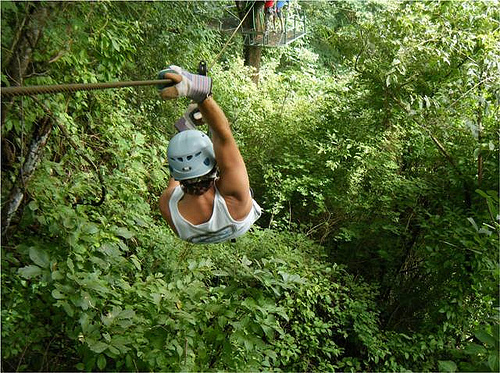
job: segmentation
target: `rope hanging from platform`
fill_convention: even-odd
[[[254,1],[252,5],[249,8],[247,12],[237,27],[232,34],[219,53],[215,58],[210,65],[210,69],[213,67],[220,57],[234,36],[240,28],[249,14],[251,10],[253,10],[254,4],[255,6],[256,1]]]

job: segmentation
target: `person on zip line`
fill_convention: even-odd
[[[159,79],[170,79],[176,84],[168,87],[160,87],[160,95],[162,99],[174,99],[178,97],[188,97],[195,101],[204,121],[209,125],[212,138],[198,130],[176,125],[180,132],[170,140],[167,151],[170,173],[169,184],[160,197],[159,206],[162,215],[173,230],[181,239],[194,243],[217,243],[233,239],[246,233],[257,219],[261,216],[261,209],[252,196],[246,166],[233,136],[227,118],[212,96],[212,79],[207,76],[192,74],[174,65],[159,72]]]

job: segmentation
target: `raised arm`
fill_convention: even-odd
[[[220,178],[218,183],[218,187],[221,193],[226,197],[232,197],[241,202],[246,202],[251,201],[249,194],[249,180],[245,164],[233,136],[226,116],[216,102],[212,97],[209,97],[198,105],[200,111],[205,121],[209,126],[212,132],[212,141],[214,145],[215,157],[220,170]]]
[[[189,73],[177,66],[172,65],[159,73],[159,78],[171,79],[176,84],[173,86],[159,87],[161,98],[168,99],[187,96],[197,103],[204,120],[209,126],[212,132],[212,140],[214,147],[215,157],[220,170],[220,178],[217,183],[218,188],[226,200],[239,211],[249,211],[252,204],[249,189],[249,181],[245,164],[231,132],[228,120],[211,95],[212,82],[209,77]]]

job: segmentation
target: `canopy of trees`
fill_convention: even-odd
[[[2,306],[1,310],[2,370],[15,371],[499,371],[499,198],[500,7],[497,1],[291,1],[289,5],[302,9],[308,20],[308,35],[288,47],[260,50],[258,86],[253,68],[245,63],[245,48],[240,35],[231,36],[213,26],[235,2],[1,2],[2,86],[156,79],[157,72],[170,63],[195,71],[200,60],[207,60],[214,83],[214,96],[226,113],[247,165],[255,197],[265,212],[255,228],[235,243],[201,246],[179,241],[161,218],[156,201],[168,182],[167,144],[188,101],[160,101],[156,88],[146,87],[7,98],[2,97]],[[257,4],[237,2],[240,10]]]

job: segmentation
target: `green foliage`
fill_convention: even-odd
[[[455,359],[464,360],[458,364],[461,371],[498,371],[499,367],[499,361],[498,352],[500,347],[499,342],[499,329],[498,316],[492,324],[478,328],[474,334],[475,342],[469,342],[465,344],[465,348],[458,353],[455,353]]]
[[[82,223],[78,237],[69,229],[59,229],[58,242],[52,242],[52,250],[36,238],[15,248],[17,253],[29,256],[31,264],[1,275],[15,286],[4,302],[8,307],[3,316],[5,331],[14,343],[4,346],[4,358],[15,356],[26,334],[38,344],[58,328],[69,337],[67,354],[76,353],[83,359],[75,365],[77,369],[139,370],[200,370],[215,369],[220,370],[261,369],[267,367],[294,369],[311,365],[319,369],[333,367],[326,362],[333,356],[342,356],[345,349],[330,341],[331,347],[325,349],[323,345],[332,336],[331,327],[335,327],[340,339],[351,338],[367,342],[376,335],[376,315],[367,312],[371,292],[365,286],[356,284],[342,269],[328,267],[319,261],[318,248],[303,238],[290,235],[277,235],[269,231],[257,232],[234,245],[228,244],[215,248],[187,246],[180,250],[166,240],[156,255],[171,257],[159,266],[149,258],[152,248],[148,248],[138,235],[124,228],[111,227],[107,229],[93,225]],[[32,305],[58,316],[46,320],[44,336],[30,323],[23,329],[17,320],[12,303],[17,299],[29,299],[35,288],[44,297]],[[316,280],[320,272],[326,275],[321,283]],[[3,255],[4,260],[12,265],[12,257]],[[69,245],[70,255],[63,254],[63,249]],[[304,357],[313,360],[304,366]],[[18,328],[14,334],[11,327],[14,323]],[[70,211],[61,211],[66,218]],[[324,308],[325,312],[318,312],[317,307]],[[21,293],[23,298],[13,297]]]
[[[41,100],[81,150],[72,149],[65,134],[55,127],[45,150],[43,161],[25,187],[25,199],[10,231],[2,239],[2,358],[4,370],[169,371],[498,371],[499,242],[498,197],[498,5],[486,2],[339,2],[300,3],[310,18],[310,37],[289,47],[264,52],[259,87],[251,82],[252,71],[243,66],[240,39],[235,39],[209,73],[214,78],[214,95],[228,116],[246,163],[255,195],[265,211],[256,228],[233,244],[197,246],[179,241],[161,219],[156,202],[169,179],[165,159],[173,122],[182,114],[185,102],[161,102],[154,87],[44,96]],[[220,15],[226,3],[187,2],[94,2],[53,4],[36,49],[25,85],[154,78],[158,70],[171,62],[194,70],[201,59],[213,62],[227,36],[205,26]],[[24,160],[30,135],[46,112],[33,98],[15,99],[2,128],[2,149],[11,151],[14,161],[2,163],[2,197],[4,202]],[[2,2],[2,58],[7,61],[32,3]],[[95,207],[76,203],[98,200],[101,191],[96,172],[80,155],[84,152],[101,171],[107,192],[105,204]],[[2,82],[9,81],[3,66]]]

